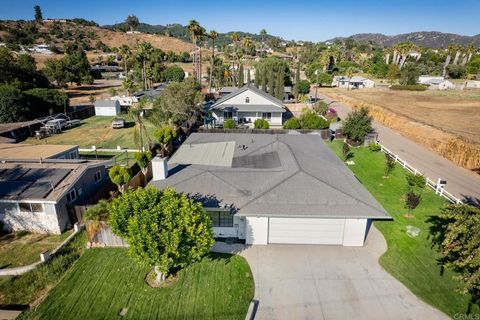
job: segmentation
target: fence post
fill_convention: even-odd
[[[406,161],[404,159],[403,164],[403,168],[406,168]]]
[[[414,174],[417,175],[417,171],[418,172],[416,168],[414,168]],[[427,177],[426,181],[427,179],[426,184],[428,187],[428,178]]]

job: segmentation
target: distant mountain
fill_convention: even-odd
[[[191,41],[191,36],[188,31],[187,26],[183,26],[180,24],[154,25],[149,24],[145,23],[140,23],[136,30],[144,33],[159,34],[180,39],[186,41]],[[249,36],[256,41],[261,41],[261,37],[259,34],[255,34],[246,32],[236,31],[225,33],[219,33],[218,37],[215,42],[217,47],[218,46],[226,45],[231,43],[230,35],[235,32],[241,37]],[[112,25],[106,25],[101,27],[114,30],[126,31],[126,27],[124,23],[120,23]],[[284,40],[279,37],[268,34],[264,36],[264,41],[267,42],[271,41],[280,42]]]
[[[444,48],[451,44],[467,45],[472,43],[478,47],[480,47],[480,34],[473,36],[465,36],[456,34],[437,32],[415,32],[390,36],[378,33],[362,33],[353,35],[350,37],[358,41],[369,41],[377,43],[384,46],[391,46],[401,42],[410,41],[418,45],[431,48]],[[338,37],[330,40],[332,42],[336,40],[345,39],[345,37]]]

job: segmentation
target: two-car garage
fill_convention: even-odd
[[[280,217],[246,217],[246,244],[316,244],[333,245],[356,246],[362,246],[366,237],[367,225],[368,219],[362,218],[358,219],[334,218],[296,218],[288,217],[284,218]]]

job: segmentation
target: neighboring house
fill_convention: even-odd
[[[428,85],[430,90],[446,90],[455,89],[455,86],[451,81],[447,80],[442,80],[432,79],[427,81],[426,81],[422,84]]]
[[[355,89],[366,88],[374,88],[376,83],[372,80],[367,78],[355,76],[351,78],[349,78],[345,76],[335,76],[332,81],[332,86],[334,87],[345,88]]]
[[[115,96],[110,98],[110,100],[115,100],[119,102],[122,109],[127,109],[133,105],[133,97],[122,95],[124,96]]]
[[[50,49],[49,45],[45,44],[40,44],[38,45],[34,45],[31,50],[31,51],[35,53],[46,54],[53,54],[53,53]]]
[[[466,88],[470,88],[479,89],[480,87],[480,81],[476,80],[470,80],[466,82]]]
[[[9,230],[59,234],[74,223],[78,221],[78,217],[74,213],[73,206],[87,203],[108,180],[106,169],[104,164],[97,162],[91,162],[80,160],[63,161],[59,160],[47,160],[40,162],[31,160],[18,162],[12,161],[1,161],[0,166],[0,219],[4,229]]]
[[[151,102],[158,98],[162,95],[164,90],[165,90],[167,86],[166,82],[161,84],[153,88],[138,92],[133,95],[132,100],[134,102],[138,102],[144,97],[145,97]]]
[[[121,106],[119,101],[115,100],[97,100],[94,105],[95,107],[95,115],[100,116],[115,116],[121,113]]]
[[[230,94],[239,89],[236,87],[231,86],[227,87],[224,87],[220,88],[218,92],[220,97],[221,98],[225,96]]]
[[[79,154],[78,145],[34,145],[17,143],[19,144],[0,144],[0,161],[7,160],[11,161],[14,160],[39,160],[39,161],[47,159],[79,159]]]
[[[245,240],[246,244],[332,244],[348,246],[363,246],[372,219],[392,219],[340,159],[328,148],[319,135],[305,134],[242,134],[192,133],[169,161],[157,157],[152,161],[153,178],[151,184],[160,189],[170,186],[201,202],[212,219],[216,238],[233,238]]]
[[[226,119],[232,119],[239,124],[253,124],[256,119],[266,119],[271,126],[282,126],[283,113],[286,112],[286,108],[281,101],[253,86],[244,86],[223,97],[210,107],[209,111],[211,112],[216,125],[222,125]]]
[[[442,81],[446,79],[442,76],[435,76],[425,75],[421,75],[420,77],[419,75],[418,82],[420,84],[428,84],[426,83],[433,80],[436,81]]]

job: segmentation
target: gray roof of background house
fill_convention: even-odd
[[[150,183],[159,188],[171,186],[202,202],[205,207],[231,207],[237,214],[247,216],[298,217],[353,218],[369,218],[390,219],[389,215],[356,178],[353,174],[325,144],[319,135],[259,134],[193,133],[184,143],[180,149],[190,148],[191,145],[218,142],[235,142],[231,167],[184,163],[176,164],[169,160],[170,176],[166,179]]]
[[[120,104],[118,100],[96,100],[94,105],[96,108],[99,107],[116,107],[117,105],[120,106]]]
[[[239,88],[231,86],[226,86],[228,87],[224,87],[220,88],[219,93],[222,94],[227,94],[235,91]]]
[[[280,108],[285,109],[285,107],[282,102],[278,99],[253,86],[245,85],[247,86],[242,87],[218,100],[216,103],[211,106],[211,109],[222,109],[225,107],[220,105],[224,104],[223,103],[232,98],[248,90],[250,90],[255,93],[261,96],[270,101],[273,105],[277,107],[277,109]],[[239,105],[235,105],[236,107]]]

